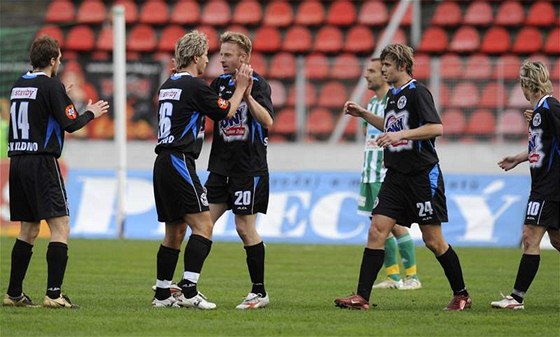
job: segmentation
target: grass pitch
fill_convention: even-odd
[[[363,247],[353,246],[267,244],[266,286],[271,298],[270,306],[262,310],[242,311],[234,309],[251,288],[241,243],[216,242],[205,265],[198,288],[219,306],[217,310],[208,312],[185,309],[153,309],[150,304],[153,295],[151,289],[155,281],[155,259],[159,241],[78,240],[70,241],[70,257],[63,289],[82,308],[78,310],[57,310],[41,308],[0,308],[0,336],[273,336],[496,336],[560,336],[560,254],[555,251],[543,251],[539,271],[526,298],[526,309],[522,311],[504,311],[490,308],[490,302],[499,298],[499,291],[509,294],[513,284],[521,252],[517,249],[456,248],[462,264],[467,285],[473,299],[473,308],[465,312],[443,312],[443,308],[452,296],[440,265],[425,247],[417,247],[418,270],[424,288],[413,291],[383,290],[373,291],[372,300],[377,306],[366,312],[336,309],[332,299],[355,291]],[[46,240],[38,240],[35,245],[33,258],[24,284],[24,291],[36,302],[42,302],[46,285]],[[7,290],[11,249],[14,238],[0,238],[1,267],[0,286],[3,292]],[[178,280],[183,265],[182,254],[175,275]]]

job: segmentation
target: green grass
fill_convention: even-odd
[[[465,312],[445,312],[441,310],[451,298],[449,287],[439,264],[426,248],[417,247],[419,274],[424,286],[420,291],[379,290],[374,292],[372,299],[378,306],[367,312],[343,310],[334,307],[332,299],[355,291],[363,247],[356,246],[298,245],[267,244],[266,285],[272,301],[267,309],[252,311],[238,311],[233,309],[249,291],[249,278],[246,270],[244,251],[240,243],[215,243],[203,271],[199,289],[218,305],[218,309],[211,312],[182,309],[153,309],[150,305],[152,293],[150,288],[155,281],[155,258],[159,243],[150,241],[72,240],[70,246],[70,258],[63,289],[82,308],[78,310],[56,310],[41,308],[0,308],[0,336],[240,336],[264,336],[273,335],[298,336],[560,336],[560,255],[555,251],[543,251],[539,272],[526,298],[526,310],[517,312],[490,309],[489,302],[498,298],[500,292],[509,293],[513,284],[520,256],[520,249],[455,248],[461,259],[466,281],[474,302],[473,308]],[[46,283],[45,240],[39,240],[35,245],[34,254],[24,286],[26,293],[39,303],[42,299]],[[1,264],[0,287],[5,292],[9,277],[10,253],[14,238],[1,238]],[[176,271],[177,276],[182,272],[182,256]]]

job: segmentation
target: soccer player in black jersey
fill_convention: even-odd
[[[252,284],[252,289],[237,309],[264,308],[270,301],[264,285],[265,245],[256,229],[257,213],[266,213],[269,199],[269,182],[267,158],[268,129],[273,123],[273,110],[270,85],[259,75],[253,72],[252,82],[233,118],[214,122],[213,139],[208,168],[210,172],[206,185],[212,220],[214,224],[226,210],[231,209],[235,216],[236,229],[243,243],[247,256],[246,260]],[[243,65],[249,63],[252,46],[250,39],[241,33],[233,32],[226,32],[220,36],[221,46],[220,50],[221,62],[224,72],[210,84],[222,99],[228,99],[232,94],[238,85],[234,79],[235,72]]]
[[[197,291],[197,284],[203,264],[211,249],[211,239],[213,224],[210,215],[206,193],[196,173],[195,161],[201,152],[204,135],[204,115],[216,120],[231,118],[236,111],[251,81],[252,68],[246,64],[240,68],[235,77],[237,87],[229,100],[219,97],[199,76],[203,73],[208,63],[208,41],[205,35],[197,31],[193,31],[180,38],[176,44],[175,55],[176,72],[159,88],[158,141],[155,150],[157,157],[154,164],[153,181],[158,220],[165,223],[165,236],[157,254],[157,276],[154,299],[152,303],[153,307],[190,307],[209,310],[217,307]],[[171,295],[172,279],[179,255],[181,246],[188,225],[193,230],[184,252],[184,271],[182,281],[177,284],[181,289],[175,296]]]
[[[520,262],[514,286],[511,294],[498,301],[491,302],[491,307],[516,310],[524,309],[524,297],[538,271],[540,260],[540,242],[547,231],[552,245],[560,252],[560,102],[552,96],[552,85],[547,68],[542,62],[525,61],[521,67],[520,72],[520,82],[524,97],[534,106],[529,124],[528,150],[513,156],[508,156],[502,159],[498,164],[504,171],[509,171],[522,162],[529,161],[531,176],[531,190],[527,205],[523,233],[522,247],[523,253]]]
[[[335,303],[338,307],[368,310],[372,286],[384,262],[384,243],[389,233],[396,223],[403,224],[419,223],[426,246],[433,252],[443,268],[453,292],[453,297],[446,310],[461,311],[471,306],[471,299],[466,289],[458,256],[442,236],[441,224],[448,221],[443,179],[435,146],[435,138],[442,134],[443,128],[440,118],[435,108],[432,96],[426,87],[413,79],[413,49],[400,43],[386,46],[381,54],[383,78],[393,86],[388,92],[384,118],[378,117],[372,121],[375,127],[385,132],[377,138],[377,145],[384,147],[384,158],[387,172],[372,212],[372,220],[368,234],[368,240],[363,255],[356,294],[348,297],[335,299]]]
[[[31,258],[33,245],[39,233],[41,220],[45,219],[49,227],[51,235],[47,251],[48,274],[46,295],[42,306],[56,308],[77,308],[61,290],[68,258],[69,214],[66,192],[57,159],[61,156],[64,140],[64,132],[74,132],[108,111],[109,104],[101,100],[93,104],[90,100],[84,113],[79,114],[68,95],[64,86],[56,77],[61,61],[61,52],[57,41],[50,37],[45,36],[34,40],[30,50],[30,59],[33,70],[20,77],[14,84],[11,93],[8,153],[10,160],[9,190],[10,198],[10,213],[11,221],[21,221],[20,231],[12,250],[11,270],[9,286],[3,304],[7,306],[35,306],[29,297],[22,292],[23,282]]]

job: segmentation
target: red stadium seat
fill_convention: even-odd
[[[71,22],[74,20],[75,10],[74,4],[70,1],[66,0],[55,0],[50,3],[47,8],[47,11],[45,15],[45,23],[62,23]]]
[[[480,100],[478,89],[474,83],[470,82],[459,82],[452,91],[450,105],[453,107],[459,107],[464,108],[477,106]]]
[[[458,79],[462,78],[463,74],[463,64],[461,58],[457,54],[453,54],[445,54],[441,57],[440,61],[440,68],[441,78],[446,79]]]
[[[216,30],[213,26],[205,25],[200,26],[196,27],[197,30],[203,33],[207,36],[209,44],[209,53],[212,53],[218,50],[219,50],[219,36]]]
[[[323,26],[317,33],[315,37],[314,48],[312,49],[316,52],[333,53],[339,53],[343,46],[343,35],[341,31],[337,27],[333,26]]]
[[[333,114],[327,109],[319,107],[320,108],[315,108],[308,113],[307,124],[307,131],[311,136],[315,138],[324,140],[333,130],[335,125],[334,120]]]
[[[295,134],[296,130],[296,116],[295,112],[293,108],[285,108],[278,113],[275,119],[273,126],[271,130],[273,133],[277,133],[283,135],[291,135]]]
[[[274,55],[270,61],[269,72],[269,77],[273,78],[286,79],[292,79],[295,77],[296,69],[296,63],[294,55],[290,53],[282,52]]]
[[[316,26],[320,25],[324,22],[325,18],[325,10],[322,3],[317,0],[307,0],[300,3],[295,19],[295,24],[310,26]]]
[[[240,25],[236,24],[235,24],[228,26],[223,32],[228,31],[241,33],[247,36],[249,36],[251,35],[248,28],[245,26]]]
[[[407,38],[406,34],[402,28],[398,28],[395,33],[392,39],[391,38],[391,43],[407,44]]]
[[[113,30],[112,26],[107,25],[102,28],[98,35],[98,37],[96,43],[96,49],[102,51],[112,51],[113,49]]]
[[[201,23],[206,25],[217,26],[222,26],[226,25],[230,22],[231,18],[231,12],[229,4],[224,0],[211,0],[206,3],[202,12],[201,19]]]
[[[327,16],[327,24],[339,26],[349,26],[353,24],[356,20],[357,15],[355,6],[351,1],[345,0],[335,0],[329,8]]]
[[[540,51],[543,45],[543,41],[542,34],[537,28],[531,27],[526,27],[519,30],[512,49],[513,53],[526,54],[535,53]]]
[[[502,56],[497,60],[494,74],[493,78],[503,78],[507,80],[515,80],[519,78],[519,71],[521,64],[519,57],[515,55],[511,54],[507,54]]]
[[[306,70],[306,78],[314,80],[318,79],[319,80],[325,79],[328,75],[329,69],[329,63],[328,58],[323,54],[317,53],[313,53],[306,56],[305,64]]]
[[[506,1],[502,3],[498,9],[495,20],[495,25],[508,26],[514,26],[512,27],[522,26],[525,18],[524,11],[522,4],[518,1],[512,0],[514,1]]]
[[[165,1],[161,0],[148,0],[143,4],[141,9],[140,14],[139,22],[142,23],[154,25],[161,25],[166,24],[169,20],[169,10],[168,5]]]
[[[333,108],[342,109],[343,106],[348,97],[346,88],[343,84],[338,81],[331,81],[323,84],[319,94],[318,105],[324,107],[329,108]]]
[[[271,88],[271,97],[273,104],[274,108],[282,107],[286,104],[287,100],[287,95],[285,86],[279,81],[277,80],[272,80],[268,82]]]
[[[553,66],[553,68],[551,68],[550,75],[551,79],[556,81],[560,80],[560,58],[556,58],[556,60]],[[559,87],[558,85],[554,86],[558,89]],[[558,97],[557,95],[556,97]]]
[[[493,11],[491,5],[484,1],[473,1],[467,9],[463,20],[463,24],[467,25],[480,26],[487,26],[491,24],[493,20]]]
[[[437,93],[438,101],[436,104],[439,103],[440,106],[445,107],[449,106],[450,104],[450,91],[448,85],[443,82],[441,82],[439,86],[439,92]],[[434,97],[435,99],[435,94]]]
[[[494,136],[496,128],[496,119],[494,114],[490,111],[486,109],[478,109],[473,112],[470,116],[467,125],[466,129],[466,133],[477,136],[481,136],[490,137]]]
[[[466,127],[466,119],[464,114],[461,110],[455,109],[450,109],[443,112],[441,117],[444,130],[444,136],[462,136]]]
[[[553,29],[548,33],[544,47],[544,51],[549,54],[560,54],[560,28],[557,28]]]
[[[267,53],[279,51],[282,44],[282,38],[279,30],[274,27],[270,26],[262,26],[256,30],[253,42],[253,50]]]
[[[501,108],[507,105],[507,91],[503,85],[498,82],[490,82],[482,89],[481,94],[480,101],[479,105],[484,108],[491,108],[495,109],[497,108]]]
[[[522,109],[510,109],[505,111],[500,115],[498,119],[497,132],[502,134],[507,137],[508,136],[527,136],[528,130],[528,124],[523,116]]]
[[[441,2],[437,7],[432,18],[431,24],[436,26],[449,27],[453,27],[457,26],[461,23],[462,19],[462,14],[461,9],[458,3],[453,1],[447,1],[445,2]]]
[[[462,53],[470,53],[478,50],[480,46],[480,37],[476,29],[469,26],[465,26],[458,29],[452,39],[450,46],[450,50],[455,52]]]
[[[429,55],[419,53],[414,56],[414,60],[413,73],[415,79],[424,80],[429,78],[431,74],[431,66],[430,61],[431,59]]]
[[[268,5],[265,11],[264,20],[264,24],[267,25],[279,27],[286,27],[292,24],[293,20],[293,10],[291,5],[287,1],[283,0],[272,0]]]
[[[358,24],[361,24],[371,26],[382,26],[387,24],[389,20],[388,10],[383,2],[379,0],[369,0],[364,3],[359,11],[358,18]]]
[[[198,23],[200,19],[200,8],[196,0],[179,0],[176,4],[174,8],[171,12],[171,23],[185,25],[193,25]]]
[[[317,94],[315,86],[309,82],[306,81],[304,89],[305,90],[304,95],[304,103],[306,107],[314,106],[317,101]],[[296,86],[294,85],[289,88],[288,99],[287,104],[290,106],[295,106],[298,98],[296,92]]]
[[[310,31],[304,26],[295,25],[288,29],[285,35],[283,46],[283,50],[288,52],[299,53],[304,53],[308,52],[311,48],[312,44],[312,35]]]
[[[509,33],[505,28],[501,27],[493,26],[485,33],[480,50],[481,52],[491,54],[500,54],[509,51],[511,47],[510,37]]]
[[[78,10],[76,17],[78,23],[89,24],[99,24],[105,21],[107,16],[106,8],[102,0],[98,0],[83,1]]]
[[[177,40],[181,38],[186,32],[182,26],[178,25],[170,25],[161,30],[160,38],[158,46],[158,50],[164,52],[174,52]]]
[[[334,79],[347,80],[357,80],[362,73],[362,67],[358,58],[355,54],[350,53],[346,53],[337,56],[334,60],[333,65],[330,72],[330,76]]]
[[[135,1],[131,0],[116,0],[114,5],[123,5],[125,9],[125,20],[127,24],[137,23],[138,19],[138,9]]]
[[[493,68],[492,63],[489,57],[485,54],[475,54],[467,58],[464,73],[464,79],[481,80],[486,80],[491,79],[493,72]]]
[[[532,26],[537,26],[541,27],[546,26],[553,26],[557,19],[556,14],[557,10],[556,10],[551,2],[545,1],[538,1],[532,4],[529,10],[525,24]]]
[[[127,50],[134,52],[149,52],[154,51],[157,45],[158,40],[156,34],[154,30],[151,26],[143,24],[138,24],[131,29],[128,35],[127,42]]]
[[[260,23],[262,19],[262,9],[261,5],[258,1],[254,0],[243,0],[239,2],[235,8],[234,13],[232,17],[232,21],[234,24],[245,25],[256,25]]]
[[[446,51],[448,44],[448,37],[446,32],[444,29],[437,27],[428,27],[422,36],[418,51],[426,53],[442,53]]]
[[[524,109],[528,109],[532,108],[530,103],[525,99],[523,92],[520,85],[513,85],[510,92],[508,106],[510,107]]]
[[[79,25],[75,26],[69,30],[66,36],[65,49],[77,51],[89,51],[93,49],[95,45],[95,36],[93,31],[90,26],[86,25]]]
[[[346,35],[346,41],[344,47],[344,52],[359,53],[372,53],[374,49],[375,43],[374,35],[372,31],[369,27],[365,26],[354,26],[349,29]]]
[[[65,40],[64,39],[64,35],[62,31],[58,26],[48,25],[47,25],[38,30],[36,34],[35,33],[35,38],[36,38],[47,35],[53,38],[58,41],[60,49],[64,47]],[[66,56],[63,57],[66,58]]]
[[[265,78],[268,74],[268,68],[267,61],[263,54],[258,52],[253,52],[250,59],[250,63],[254,70],[256,72]]]
[[[409,5],[403,17],[400,25],[403,26],[410,26],[412,22],[412,5]],[[395,14],[397,7],[398,6],[393,6],[393,8],[391,11],[391,16]]]

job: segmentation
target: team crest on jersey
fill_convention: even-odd
[[[408,111],[405,110],[398,113],[396,113],[393,109],[386,114],[385,119],[385,132],[396,132],[409,129],[408,123],[409,115]],[[394,143],[390,146],[389,145],[389,150],[398,152],[402,150],[411,149],[414,142],[407,140],[401,140],[401,141]]]
[[[217,101],[218,105],[219,108],[223,110],[227,109],[229,105],[229,102],[226,100],[220,97]]]
[[[77,113],[75,108],[72,103],[65,108],[65,113],[67,117],[68,118],[72,120],[76,119],[77,117]]]
[[[398,99],[397,104],[398,109],[402,109],[406,106],[407,100],[408,99],[404,96],[402,96]]]
[[[208,203],[207,197],[205,192],[200,195],[200,200],[202,204],[202,205],[206,206],[210,205]]]
[[[544,160],[544,155],[542,141],[542,130],[539,129],[535,130],[529,130],[528,149],[528,157],[531,167],[535,167],[537,168],[541,167]]]
[[[542,120],[540,113],[537,113],[533,116],[532,123],[534,127],[538,127],[541,124]]]

